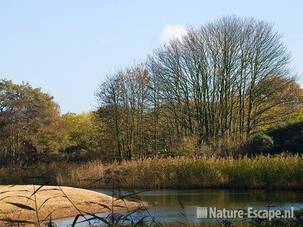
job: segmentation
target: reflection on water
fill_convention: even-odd
[[[251,207],[262,209],[269,207],[274,207],[271,209],[286,209],[291,206],[302,209],[303,200],[303,193],[299,191],[279,191],[273,192],[259,191],[240,191],[218,190],[160,190],[156,191],[152,191],[140,193],[140,197],[149,204],[149,212],[160,222],[170,224],[175,227],[177,222],[201,223],[208,226],[212,226],[216,224],[217,220],[203,219],[196,219],[196,207],[215,207],[219,208],[236,209]],[[71,219],[65,219],[58,222],[59,226],[66,226],[71,223]],[[112,191],[100,190],[96,190],[96,191],[112,195]],[[245,223],[238,223],[238,226],[245,226]],[[145,215],[140,213],[136,215],[139,216]],[[81,226],[86,226],[83,223]]]
[[[274,205],[296,204],[300,204],[303,200],[303,194],[298,191],[270,192],[258,191],[239,191],[217,190],[183,190],[179,191],[169,190],[162,191],[145,192],[141,194],[141,198],[149,203],[152,207],[162,209],[180,209],[180,202],[185,206],[210,206],[220,208],[243,208],[251,206],[252,207]]]

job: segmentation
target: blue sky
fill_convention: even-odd
[[[169,38],[182,34],[184,27],[189,26],[197,27],[222,16],[233,15],[244,17],[253,17],[275,23],[293,57],[292,64],[295,73],[303,74],[303,1],[298,0],[294,1],[265,0],[249,1],[219,1],[213,0],[205,1],[183,0],[185,1],[169,0],[138,1],[132,0],[89,0],[85,1],[53,0],[26,0],[0,0],[0,77],[12,80],[17,83],[27,81],[35,87],[41,87],[55,98],[55,100],[61,107],[62,112],[80,112],[94,110],[97,106],[94,94],[98,85],[105,79],[106,75],[120,68],[145,60],[146,56]]]

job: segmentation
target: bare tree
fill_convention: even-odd
[[[112,126],[115,130],[116,145],[120,158],[131,158],[133,154],[140,156],[151,150],[155,152],[178,150],[184,138],[195,138],[195,151],[200,151],[203,146],[216,150],[225,150],[244,141],[254,133],[284,119],[297,108],[301,106],[302,101],[299,87],[290,75],[289,68],[289,62],[290,58],[278,32],[274,30],[273,25],[253,19],[243,19],[236,17],[224,17],[197,29],[188,29],[187,34],[180,40],[174,40],[158,49],[148,58],[147,63],[121,71],[115,74],[104,83],[99,94],[103,108],[111,108],[113,112]]]
[[[149,61],[153,68],[157,68],[159,82],[165,102],[170,108],[176,120],[176,133],[183,136],[185,132],[181,129],[185,129],[197,136],[197,147],[200,148],[202,144],[223,146],[244,140],[260,126],[269,123],[263,116],[267,115],[274,106],[286,104],[286,99],[281,97],[279,102],[273,101],[274,95],[269,93],[268,88],[264,87],[265,82],[275,81],[271,89],[273,93],[285,96],[290,95],[282,92],[293,79],[289,75],[288,63],[290,58],[279,34],[274,30],[272,25],[255,19],[242,19],[235,17],[225,17],[196,30],[191,29],[183,39],[173,41],[164,47],[156,51]],[[282,114],[278,111],[271,114],[277,115]],[[260,102],[268,104],[262,106]],[[293,106],[298,105],[292,102]]]

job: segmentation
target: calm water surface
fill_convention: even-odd
[[[140,193],[141,199],[149,204],[148,210],[152,217],[156,220],[166,225],[175,226],[182,226],[182,223],[195,223],[196,225],[209,226],[216,226],[218,221],[213,219],[196,219],[196,207],[211,207],[233,209],[244,209],[248,207],[253,207],[257,209],[279,209],[288,209],[292,206],[296,209],[303,209],[303,195],[302,191],[279,191],[273,192],[259,191],[241,191],[219,190],[159,190],[157,191],[151,191]],[[70,226],[72,219],[63,219],[58,221],[57,222],[58,226]],[[96,190],[96,191],[107,194],[112,195],[112,191],[102,190]],[[146,213],[138,213],[133,216],[138,219],[141,217],[146,215]],[[246,223],[238,223],[237,226],[246,226]],[[89,225],[81,223],[78,226],[84,227]]]

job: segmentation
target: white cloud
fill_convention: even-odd
[[[186,32],[186,27],[182,25],[167,25],[162,29],[160,37],[160,43],[163,44],[167,43],[172,40],[177,39],[181,39],[185,34],[186,36],[187,30]]]

